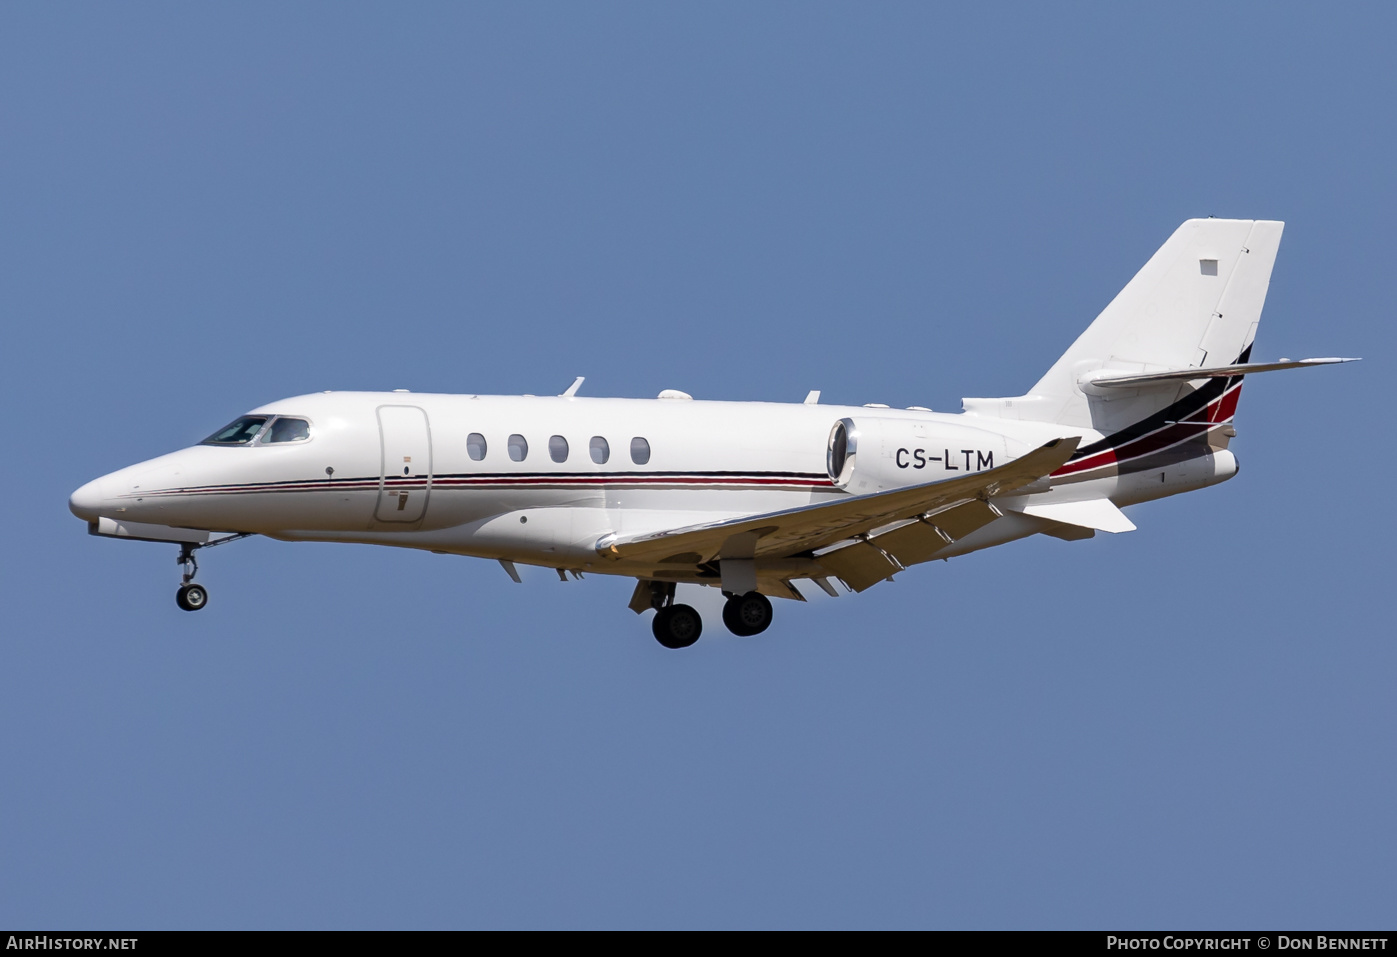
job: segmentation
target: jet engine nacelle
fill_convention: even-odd
[[[997,433],[956,424],[887,417],[842,418],[832,427],[827,448],[827,469],[835,485],[857,495],[947,479],[997,467],[1024,453],[1028,447]]]

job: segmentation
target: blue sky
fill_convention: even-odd
[[[0,382],[11,415],[0,592],[0,924],[30,927],[1375,927],[1397,917],[1397,708],[1391,600],[1392,476],[1393,10],[1385,6],[768,4],[5,5],[0,11]],[[190,443],[253,405],[322,388],[547,394],[586,374],[586,394],[644,396],[674,387],[704,398],[915,404],[956,412],[961,397],[1022,393],[1185,218],[1207,214],[1288,222],[1254,356],[1359,355],[1361,364],[1249,380],[1237,419],[1240,475],[1224,486],[1132,509],[1139,532],[1071,544],[1044,538],[913,570],[862,595],[782,606],[770,633],[732,639],[710,614],[708,636],[687,653],[664,652],[627,608],[628,582],[527,571],[517,587],[493,563],[364,547],[247,541],[205,554],[206,612],[176,610],[174,547],[94,540],[65,509],[68,492],[98,474]]]

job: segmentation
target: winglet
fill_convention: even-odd
[[[568,388],[564,392],[560,394],[560,397],[572,397],[576,395],[580,387],[586,379],[582,376],[578,376]]]

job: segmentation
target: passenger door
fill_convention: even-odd
[[[377,411],[380,428],[382,457],[380,491],[375,516],[380,522],[411,523],[420,521],[425,513],[432,481],[432,451],[428,417],[423,409],[412,406],[381,406]]]

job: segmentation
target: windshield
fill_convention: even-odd
[[[250,443],[262,429],[269,417],[265,416],[243,416],[208,437],[199,444],[208,445],[245,445]]]

